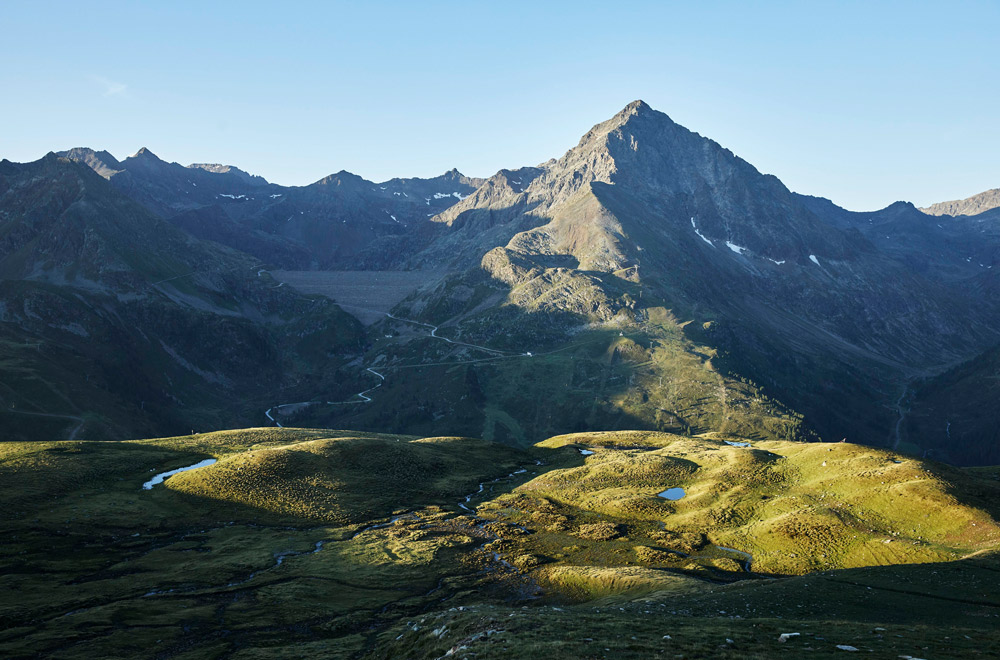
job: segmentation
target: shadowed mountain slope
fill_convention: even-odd
[[[887,409],[902,382],[971,356],[996,341],[996,307],[982,305],[942,280],[970,275],[968,267],[943,275],[927,273],[877,245],[857,228],[854,216],[831,221],[818,215],[816,206],[716,143],[678,125],[639,100],[591,130],[561,158],[534,168],[499,172],[468,197],[433,219],[435,235],[429,246],[409,259],[412,267],[465,269],[466,275],[403,307],[435,325],[453,325],[460,336],[489,337],[483,321],[520,309],[519,324],[552,323],[562,312],[564,331],[588,323],[632,323],[641,329],[645,310],[666,306],[684,325],[688,337],[715,349],[714,367],[735,379],[749,378],[798,411],[827,439],[850,438],[872,444],[891,442],[892,415]],[[493,281],[494,293],[469,294],[484,273]],[[500,324],[494,336],[510,337],[515,330]]]
[[[175,431],[243,424],[259,419],[267,393],[280,384],[314,378],[345,349],[358,346],[361,329],[355,320],[324,299],[307,299],[273,281],[253,258],[220,245],[199,240],[158,218],[123,195],[85,166],[51,155],[39,161],[22,165],[0,162],[0,344],[5,376],[0,397],[9,438],[34,438],[41,424],[81,438],[123,437],[170,429]]]

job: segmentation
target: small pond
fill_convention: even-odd
[[[685,497],[686,493],[684,489],[680,487],[673,487],[658,493],[658,496],[665,499],[673,501],[679,500]]]

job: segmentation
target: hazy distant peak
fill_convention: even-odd
[[[995,188],[964,199],[948,201],[934,204],[920,210],[930,215],[948,215],[952,216],[967,215],[977,215],[995,208],[1000,207],[1000,188]]]
[[[483,184],[484,179],[475,177],[470,177],[465,175],[456,168],[453,168],[437,178],[447,181],[450,181],[462,184],[473,188],[477,188]]]
[[[119,161],[111,154],[105,150],[97,151],[88,147],[76,147],[65,151],[55,152],[58,156],[68,158],[72,160],[80,160],[90,157],[96,158],[108,165],[116,167],[120,165]]]
[[[109,178],[121,170],[122,166],[116,158],[108,152],[103,150],[99,152],[87,147],[78,147],[55,153],[56,156],[85,164],[101,176],[105,178]]]
[[[131,158],[141,158],[152,159],[157,161],[161,160],[150,150],[146,147],[141,147],[136,153],[131,156]]]
[[[190,169],[200,169],[215,174],[230,174],[237,177],[247,183],[254,185],[268,185],[267,179],[258,175],[252,175],[245,171],[237,167],[230,165],[207,163],[194,163],[187,166]]]
[[[233,170],[237,170],[239,169],[229,165],[205,163],[193,163],[186,166],[191,169],[201,169],[212,173],[221,174],[228,173]]]
[[[335,173],[328,175],[310,185],[321,185],[326,186],[333,185],[338,186],[346,184],[352,184],[356,185],[370,183],[361,177],[343,169]]]

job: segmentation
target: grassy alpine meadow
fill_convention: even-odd
[[[363,658],[523,657],[535,648],[555,657],[828,657],[847,644],[880,657],[970,657],[996,650],[999,473],[994,468],[958,469],[855,445],[760,441],[713,433],[694,437],[647,431],[584,433],[553,437],[524,451],[486,440],[269,427],[125,442],[0,442],[0,656],[12,658],[295,658],[310,655]],[[156,483],[156,475],[200,464]],[[780,633],[801,633],[778,643]]]
[[[700,565],[728,575],[734,571],[772,576],[803,574],[820,570],[953,560],[996,547],[1000,539],[996,516],[1000,485],[992,473],[963,470],[849,443],[793,443],[778,441],[754,441],[711,434],[694,438],[654,432],[611,432],[562,435],[537,444],[537,449],[552,450],[552,463],[561,467],[547,472],[482,506],[483,515],[515,521],[533,531],[507,543],[519,545],[515,551],[547,558],[538,570],[545,575],[547,564],[622,564],[695,570]],[[680,499],[669,500],[658,494],[672,488],[682,489]],[[601,537],[592,531],[603,528]]]
[[[486,540],[470,518],[456,517],[451,510],[482,481],[504,478],[528,460],[516,450],[478,440],[361,434],[328,431],[254,429],[134,442],[0,443],[0,491],[3,499],[0,583],[0,654],[4,657],[138,657],[157,655],[211,657],[215,651],[284,642],[302,635],[328,637],[356,646],[364,642],[360,635],[378,618],[434,601],[449,584],[484,572],[474,550]],[[211,458],[215,464],[178,474],[147,490],[142,486],[157,473],[192,465]]]

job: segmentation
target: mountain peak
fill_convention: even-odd
[[[635,100],[627,105],[606,123],[612,129],[628,124],[634,119],[659,118],[668,120],[669,123],[673,123],[666,114],[657,112],[642,100]]]
[[[652,108],[641,99],[637,99],[628,104],[619,114],[637,115],[642,113],[651,112]]]
[[[87,147],[77,147],[64,151],[56,152],[56,156],[62,157],[77,162],[83,163],[92,169],[104,178],[108,179],[122,169],[118,160],[107,151],[96,151]]]
[[[215,163],[194,163],[187,166],[188,169],[199,169],[214,174],[228,174],[236,177],[245,183],[253,185],[266,185],[268,182],[263,177],[256,175],[252,175],[245,171],[235,166]]]
[[[640,131],[644,133],[666,131],[671,131],[679,126],[669,118],[669,116],[652,108],[642,100],[635,100],[628,104],[619,112],[603,122],[596,125],[586,134],[582,138],[577,148],[595,140],[599,143],[603,142],[606,136],[622,129],[626,129],[631,132]]]
[[[333,185],[338,187],[347,184],[356,186],[367,183],[363,178],[346,170],[342,169],[319,180],[309,185],[314,186],[320,185],[325,186]]]
[[[150,150],[146,147],[142,147],[134,154],[130,158],[146,160],[156,162],[161,162],[161,159],[157,156]]]

